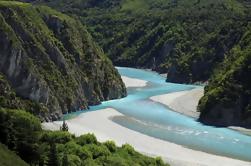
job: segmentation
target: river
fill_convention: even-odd
[[[251,161],[251,137],[227,128],[217,128],[209,126],[206,126],[200,123],[196,119],[174,112],[167,107],[159,103],[151,101],[148,97],[179,91],[192,89],[196,87],[195,85],[189,85],[169,83],[165,83],[165,78],[154,72],[131,68],[117,67],[119,73],[123,76],[149,81],[146,87],[128,88],[128,96],[124,98],[120,99],[102,102],[99,106],[91,106],[89,111],[96,111],[110,107],[115,109],[130,118],[114,118],[113,121],[122,126],[156,138],[169,141],[189,148],[206,152],[238,159],[247,161]],[[74,115],[84,112],[78,112]],[[70,117],[73,114],[66,116]]]

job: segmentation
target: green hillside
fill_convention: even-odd
[[[115,65],[124,66],[150,68],[161,73],[167,73],[167,81],[182,83],[206,82],[205,93],[199,103],[198,109],[201,113],[199,121],[209,125],[222,126],[230,126],[234,125],[251,128],[251,3],[247,0],[82,0],[20,0],[28,3],[0,0],[0,143],[0,165],[28,165],[51,165],[55,166],[78,165],[92,165],[126,166],[137,165],[146,166],[151,165],[162,166],[166,165],[161,158],[154,158],[145,156],[137,152],[128,144],[118,147],[111,141],[101,143],[91,134],[77,137],[65,131],[50,132],[42,130],[40,121],[49,121],[58,119],[64,114],[108,100],[126,96],[126,89],[117,71],[113,66],[112,61]]]
[[[15,166],[13,165],[18,166],[27,166],[29,165],[22,160],[13,152],[7,149],[4,145],[0,143],[0,155],[1,157],[0,162],[0,166]]]
[[[81,108],[86,108],[90,105],[98,104],[102,101],[124,97],[126,94],[126,89],[117,71],[113,66],[111,62],[105,55],[102,50],[94,41],[83,25],[78,21],[68,16],[44,6],[34,6],[30,4],[12,1],[0,1],[0,70],[1,80],[5,79],[4,84],[9,84],[9,89],[12,91],[11,96],[12,98],[16,96],[23,100],[26,100],[25,104],[16,103],[12,104],[11,108],[24,108],[37,115],[43,120],[54,120],[59,118],[65,113],[75,111]],[[8,96],[2,95],[0,103],[6,105],[3,100],[7,100]],[[22,107],[28,103],[31,107]],[[4,92],[2,88],[0,92]]]
[[[223,61],[226,54],[238,41],[243,34],[242,27],[246,24],[249,17],[249,13],[248,2],[244,1],[230,0],[213,0],[209,1],[205,0],[149,0],[145,1],[141,0],[119,0],[109,1],[105,0],[99,1],[90,0],[64,1],[57,0],[55,1],[47,1],[44,3],[61,11],[77,17],[86,25],[96,41],[102,46],[105,52],[116,65],[151,68],[160,72],[168,73],[168,80],[172,82],[183,82],[188,83],[208,80],[212,73],[214,68]]]
[[[0,142],[8,146],[8,148],[14,151],[24,160],[31,165],[38,166],[68,166],[66,165],[75,166],[98,166],[102,165],[113,166],[133,166],[131,165],[140,166],[169,166],[165,164],[160,157],[154,158],[145,156],[137,152],[130,145],[126,144],[121,147],[117,147],[113,141],[108,141],[104,143],[98,142],[95,136],[92,134],[83,135],[79,137],[72,135],[66,131],[42,131],[40,120],[31,114],[21,110],[13,110],[0,108],[0,133],[1,135]],[[22,166],[26,164],[4,146],[0,143],[0,166]]]
[[[229,57],[225,59],[223,64],[216,70],[214,75],[211,79],[208,86],[206,86],[205,91],[205,96],[200,100],[199,109],[201,112],[200,120],[207,124],[213,124],[219,126],[228,126],[233,125],[246,127],[251,128],[251,76],[250,78],[251,70],[251,24],[248,24],[245,28],[246,32],[243,36],[240,41],[229,53]]]
[[[0,136],[0,166],[23,166],[27,165],[42,166],[78,166],[82,165],[93,166],[103,165],[116,166],[120,165],[125,166],[137,165],[146,166],[150,165],[157,166],[167,166],[160,157],[154,158],[145,156],[135,151],[131,146],[126,144],[121,147],[117,147],[114,142],[110,141],[103,143],[98,142],[95,136],[91,134],[84,135],[79,137],[72,135],[66,131],[60,131],[54,132],[42,130],[41,121],[59,119],[63,113],[74,111],[80,108],[86,108],[90,105],[97,104],[102,101],[123,97],[126,95],[126,89],[117,71],[98,45],[93,40],[83,25],[78,21],[68,16],[44,6],[33,6],[32,4],[13,1],[0,1]]]
[[[103,48],[105,52],[116,65],[138,67],[151,68],[160,72],[167,73],[167,81],[181,83],[210,82],[206,88],[205,95],[201,100],[198,109],[201,113],[200,121],[207,124],[222,126],[235,125],[249,127],[251,126],[250,101],[251,93],[250,95],[249,64],[250,44],[249,40],[251,16],[250,12],[251,8],[251,2],[244,0],[145,0],[115,0],[111,1],[105,0],[98,1],[92,0],[69,0],[63,1],[57,0],[35,2],[45,4],[78,18],[85,24],[95,39]]]

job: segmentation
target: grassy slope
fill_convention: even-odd
[[[7,147],[0,143],[0,155],[1,157],[0,162],[0,166],[15,166],[13,165],[18,166],[27,166],[29,165],[22,160],[13,152],[9,150],[8,149]]]

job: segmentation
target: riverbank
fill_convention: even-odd
[[[173,166],[211,166],[213,161],[213,166],[220,166],[224,165],[231,166],[250,166],[250,163],[225,157],[215,155],[189,149],[179,145],[166,141],[151,137],[129,129],[122,126],[112,121],[112,118],[117,117],[122,117],[126,118],[124,115],[115,110],[111,108],[81,114],[77,117],[66,121],[69,128],[69,132],[78,136],[87,133],[94,133],[99,141],[103,142],[109,140],[114,140],[119,147],[123,144],[128,143],[134,147],[138,151],[151,156],[161,156],[165,161],[169,163]],[[43,123],[43,128],[49,130],[58,130],[62,124],[60,120],[55,122],[47,123]]]
[[[158,102],[167,106],[174,111],[182,114],[188,116],[198,119],[200,113],[198,112],[197,111],[197,106],[200,99],[203,96],[204,92],[204,88],[202,87],[197,87],[197,88],[190,90],[178,92],[170,93],[167,94],[150,97],[150,99],[156,102]],[[231,126],[227,128],[243,133],[251,136],[251,129],[247,129],[242,127]]]
[[[198,118],[199,116],[199,112],[197,112],[197,106],[200,98],[203,96],[204,92],[204,88],[203,87],[199,87],[191,90],[178,92],[170,93],[162,95],[154,96],[150,98],[152,100],[156,102],[158,102],[167,106],[172,109],[172,110],[191,117]]]
[[[250,162],[247,162],[239,160],[207,153],[195,150],[190,149],[173,143],[149,136],[122,126],[116,123],[115,119],[123,119],[135,120],[120,113],[117,110],[110,108],[100,110],[88,112],[81,114],[76,117],[66,121],[69,127],[69,131],[77,136],[88,133],[94,133],[99,141],[102,142],[109,140],[113,140],[119,147],[123,144],[127,143],[131,145],[138,151],[147,155],[152,156],[161,156],[165,161],[169,163],[173,166],[211,166],[213,160],[213,165],[217,166],[221,166],[225,165],[230,166],[251,166]],[[129,82],[131,87],[142,87],[147,85],[147,81],[127,77],[126,80],[124,76],[123,82],[129,87]],[[49,130],[58,130],[62,124],[62,122],[58,121],[57,122],[43,123],[43,128]],[[177,93],[168,94],[171,95],[172,102],[184,95]],[[187,97],[190,96],[187,90]],[[164,102],[166,98],[163,98],[163,102]],[[176,94],[174,98],[174,94]]]
[[[231,129],[242,133],[243,133],[243,134],[251,136],[251,129],[244,128],[242,127],[231,126],[227,128]]]
[[[147,81],[134,78],[127,77],[125,76],[121,76],[122,79],[125,84],[125,85],[127,88],[132,87],[143,87],[147,85]]]

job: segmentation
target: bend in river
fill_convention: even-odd
[[[113,108],[125,115],[128,118],[114,117],[113,121],[123,126],[147,135],[188,147],[189,148],[206,152],[238,159],[242,160],[251,161],[251,137],[232,130],[227,128],[217,128],[209,126],[206,126],[200,123],[195,119],[172,111],[167,107],[159,103],[155,102],[149,99],[152,96],[196,88],[196,86],[170,83],[165,83],[165,78],[156,73],[148,71],[130,68],[118,67],[119,73],[123,76],[140,79],[147,81],[147,86],[144,87],[128,88],[128,96],[125,98],[103,102],[101,105],[90,107],[90,111],[97,111],[104,108]],[[73,115],[79,114],[84,112],[78,112],[65,116],[69,118]]]

